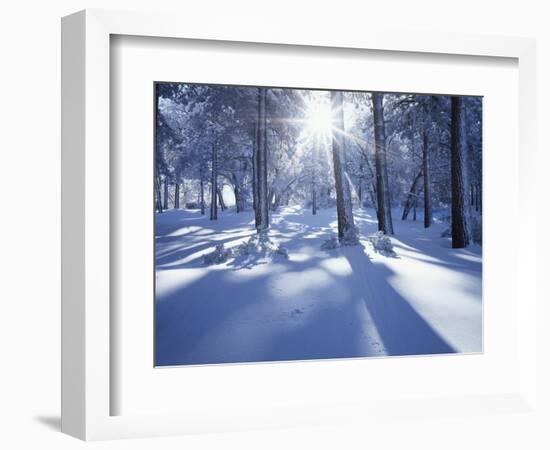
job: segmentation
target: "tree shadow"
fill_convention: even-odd
[[[167,265],[186,258],[196,253],[202,252],[204,250],[210,248],[214,249],[216,245],[221,244],[225,245],[248,237],[254,234],[255,230],[252,230],[244,236],[234,236],[214,241],[207,241],[194,245],[174,249],[170,253],[159,256],[156,257],[157,270],[175,270],[183,268],[201,267],[203,262],[200,262],[200,258],[195,258],[188,262],[179,264]]]
[[[304,242],[317,248],[333,229],[322,217],[309,224],[311,217],[292,212],[276,223],[271,235],[284,245],[288,244],[291,256],[290,260],[279,259],[269,262],[270,267],[243,273],[235,279],[233,269],[247,267],[238,261],[230,261],[214,270],[208,270],[194,281],[171,291],[155,300],[156,321],[155,326],[155,362],[156,366],[344,358],[390,355],[394,356],[457,353],[455,349],[445,341],[411,304],[392,287],[390,281],[396,274],[384,263],[371,261],[362,246],[344,247],[331,252],[308,255],[307,261],[292,260],[292,251],[299,251]],[[292,301],[263,308],[264,302],[273,302],[264,294],[273,288],[273,280],[278,276],[292,274],[298,278],[311,269],[324,271],[327,277],[342,277],[353,294],[353,302],[367,310],[382,342],[378,351],[375,342],[372,347],[365,346],[364,323],[353,314],[354,308],[344,308],[330,303],[331,295],[322,284],[307,284],[307,295],[317,296],[315,308],[292,307]],[[173,262],[190,256],[218,243],[230,243],[250,236],[256,231],[252,228],[247,236],[234,236],[214,242],[205,242],[173,252],[168,259]],[[345,257],[352,273],[340,274],[326,270],[322,261],[339,256]],[[190,262],[161,267],[157,270],[170,270],[197,267],[197,258]],[[275,316],[265,317],[255,312],[276,310]],[[409,247],[417,246],[414,239],[403,242]],[[200,354],[200,348],[211,348],[210,354]],[[280,321],[280,328],[273,327],[272,321]],[[423,252],[417,249],[407,251]]]
[[[351,300],[355,303],[362,303],[370,315],[382,342],[365,343],[364,323],[356,314],[356,309],[330,303],[330,295],[323,286],[308,286],[307,293],[315,297],[314,306],[294,308],[290,305],[268,305],[267,311],[278,310],[273,317],[255,313],[262,310],[262,302],[273,302],[273,299],[265,298],[273,278],[281,274],[294,273],[298,276],[311,267],[320,268],[324,257],[315,258],[306,262],[292,261],[273,265],[273,270],[254,275],[253,279],[237,284],[227,278],[227,271],[210,272],[196,281],[169,294],[156,303],[156,365],[179,365],[283,361],[384,356],[438,354],[456,352],[418,313],[414,308],[391,287],[387,280],[393,273],[383,265],[371,263],[361,247],[346,247],[340,251],[351,266],[351,275],[344,275],[350,284],[350,293],[361,293]],[[201,345],[207,341],[210,352],[200,354]],[[376,279],[378,296],[374,295],[370,282]],[[201,292],[201,298],[193,298],[195,292]],[[224,290],[224,295],[218,295],[220,287]],[[336,273],[330,273],[330,277],[339,277]]]
[[[219,233],[215,230],[203,227],[190,231],[184,233],[175,235],[171,234],[158,234],[161,233],[157,231],[155,241],[160,244],[168,244],[172,242],[176,242],[184,238],[188,238],[198,234],[201,237],[209,236],[210,235],[217,234]],[[173,231],[177,231],[182,228],[178,228]]]
[[[302,320],[285,328],[271,339],[265,349],[267,357],[260,360],[269,361],[298,361],[336,359],[383,356],[383,348],[381,344],[368,340],[365,334],[364,324],[352,308],[341,308],[336,305],[326,304],[312,312],[304,311]]]
[[[227,262],[226,266],[236,271],[245,269],[250,270],[259,265],[271,264],[279,262],[284,263],[286,258],[283,254],[271,253],[260,250],[261,251],[256,251],[239,254],[233,257]]]
[[[464,260],[460,263],[450,262],[446,262],[436,258],[432,259],[426,259],[410,255],[407,258],[415,260],[421,263],[429,264],[446,268],[453,270],[458,270],[462,272],[466,272],[481,273],[482,262],[474,261],[466,261]]]
[[[274,239],[275,243],[281,244],[285,248],[289,244],[288,250],[292,251],[296,243],[307,242],[313,245],[317,240],[320,246],[324,238],[330,236],[332,229],[324,225],[313,226],[307,223],[307,216],[294,213],[289,213],[292,219],[288,220],[286,212],[284,217],[277,221],[269,231],[269,237]],[[252,226],[248,231],[244,230],[231,231],[232,236],[225,239],[220,239],[170,250],[163,253],[157,252],[156,258],[157,264],[157,270],[175,270],[185,268],[195,268],[203,266],[200,258],[194,258],[190,261],[178,264],[170,264],[209,248],[214,251],[216,245],[221,244],[225,245],[254,236],[256,232]],[[265,255],[258,253],[257,254],[239,255],[230,258],[227,264],[235,270],[248,269],[258,265],[265,264],[270,258]],[[274,254],[273,259],[281,262],[281,255]],[[233,234],[239,232],[238,237]],[[324,223],[321,218],[319,222]]]
[[[245,362],[253,362],[272,359],[268,344],[257,353],[250,350],[258,336],[247,336],[237,342],[234,348],[228,349],[227,344],[237,336],[245,332],[245,328],[238,329],[241,321],[251,323],[259,330],[259,334],[264,333],[262,329],[276,318],[252,315],[248,317],[247,310],[262,310],[262,304],[273,300],[264,295],[270,288],[274,277],[291,273],[299,274],[313,265],[320,270],[319,264],[313,260],[305,262],[284,260],[281,264],[272,263],[269,271],[254,274],[251,279],[238,283],[231,279],[232,270],[209,271],[202,277],[155,300],[155,366]],[[287,305],[287,312],[284,304],[272,306],[266,309],[280,310],[282,321],[291,320],[302,313]],[[208,346],[215,349],[213,354],[201,354],[198,350],[202,342],[218,338],[215,336],[222,336],[217,349],[215,345]],[[231,331],[227,339],[222,339],[227,326]],[[300,342],[295,342],[294,347],[300,347]],[[195,292],[200,292],[200,298],[196,297]],[[266,354],[265,358],[257,355]],[[292,359],[287,356],[281,359]],[[224,349],[230,353],[224,353]]]
[[[391,285],[388,280],[395,273],[384,264],[374,264],[366,256],[363,250],[357,247],[348,247],[343,252],[352,270],[351,282],[355,284],[358,292],[362,293],[361,297],[375,324],[379,334],[389,355],[393,356],[431,354],[456,353],[455,349],[444,340],[430,325]],[[376,283],[376,290],[372,287]]]
[[[408,255],[407,258],[415,259],[421,262],[432,264],[464,271],[482,272],[482,261],[471,260],[465,259],[465,257],[478,258],[482,256],[471,249],[453,249],[449,246],[438,245],[438,241],[430,240],[425,245],[413,237],[399,236],[394,238],[394,248],[400,248],[408,252],[430,257],[430,259],[417,256]],[[436,252],[429,250],[428,246],[435,247]]]

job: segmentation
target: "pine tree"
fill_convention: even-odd
[[[350,238],[353,239],[351,234],[355,234],[355,229],[352,208],[351,195],[349,183],[345,172],[346,162],[346,150],[343,103],[343,93],[339,91],[331,91],[331,107],[333,118],[332,145],[333,165],[335,180],[337,213],[338,223],[338,236],[340,241]]]
[[[175,183],[174,203],[174,209],[179,209],[180,207],[180,183],[178,182]]]
[[[255,151],[256,173],[256,180],[257,198],[255,220],[256,228],[258,232],[265,230],[269,227],[268,195],[267,188],[267,121],[266,112],[267,88],[258,88],[258,99],[257,130]]]
[[[451,173],[452,207],[451,219],[452,245],[453,248],[462,248],[467,247],[470,243],[470,233],[468,221],[467,206],[467,174],[465,161],[466,151],[466,139],[464,109],[464,98],[454,95],[451,99]]]
[[[425,122],[423,131],[422,154],[423,169],[422,170],[423,175],[424,197],[424,228],[429,228],[432,224],[433,219],[432,218],[431,189],[430,155],[429,148],[428,132],[426,123]]]
[[[210,220],[217,220],[217,205],[218,183],[218,167],[217,148],[217,144],[215,141],[212,146],[212,155],[211,166],[212,164],[211,173],[211,192],[210,215]]]
[[[372,95],[374,125],[375,143],[375,156],[376,178],[377,193],[378,215],[378,229],[385,234],[394,234],[393,228],[387,168],[386,141],[383,105],[383,93],[373,93]]]

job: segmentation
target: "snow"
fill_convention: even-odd
[[[374,250],[378,253],[380,253],[386,256],[396,257],[397,255],[393,249],[393,244],[391,238],[383,233],[382,231],[378,231],[372,235],[368,237],[369,242],[371,243]]]
[[[196,210],[167,211],[156,216],[156,365],[176,365],[428,354],[482,351],[481,246],[473,245],[466,249],[452,249],[450,239],[440,237],[446,225],[438,221],[429,229],[423,229],[422,220],[403,222],[394,218],[395,236],[390,238],[395,255],[391,257],[376,250],[371,242],[377,231],[376,215],[373,210],[354,210],[355,223],[360,233],[361,245],[321,249],[322,245],[338,233],[335,208],[320,209],[314,217],[308,209],[295,206],[283,208],[273,214],[268,236],[273,248],[284,248],[288,254],[243,264],[235,250],[256,236],[253,213],[249,211],[236,214],[233,209],[219,213],[219,221],[211,221]],[[217,264],[204,265],[203,257],[217,249],[231,252]]]

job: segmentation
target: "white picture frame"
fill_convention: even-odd
[[[87,10],[63,18],[62,25],[62,299],[62,431],[85,440],[154,436],[200,432],[241,430],[318,423],[329,423],[346,418],[360,419],[383,411],[391,416],[396,401],[376,400],[376,408],[367,402],[333,404],[328,412],[312,402],[297,408],[274,407],[269,411],[234,414],[229,405],[221,405],[218,411],[200,412],[200,404],[195,405],[197,412],[167,414],[111,415],[111,396],[113,388],[110,372],[112,323],[110,319],[110,267],[111,247],[110,180],[117,175],[110,171],[110,36],[117,35],[309,46],[337,49],[362,49],[419,54],[439,54],[509,58],[517,60],[519,81],[519,179],[516,194],[524,200],[518,206],[528,228],[535,229],[533,174],[535,166],[535,44],[533,39],[428,33],[424,34],[404,33],[370,28],[332,36],[313,26],[307,30],[281,29],[274,24],[256,22],[237,29],[222,21],[213,20],[207,25],[170,15]],[[457,398],[437,396],[414,400],[402,398],[406,409],[427,408],[440,413],[453,410],[465,415],[497,412],[504,406],[519,412],[534,407],[536,396],[536,313],[535,270],[517,265],[516,298],[522,293],[518,308],[518,376],[515,390],[489,395],[481,393]],[[535,261],[535,237],[531,236],[514,250],[520,260]]]

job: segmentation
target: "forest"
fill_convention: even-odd
[[[173,83],[156,83],[154,204],[156,229],[156,365],[170,365],[469,352],[481,351],[482,142],[482,97],[423,94],[344,91]]]

